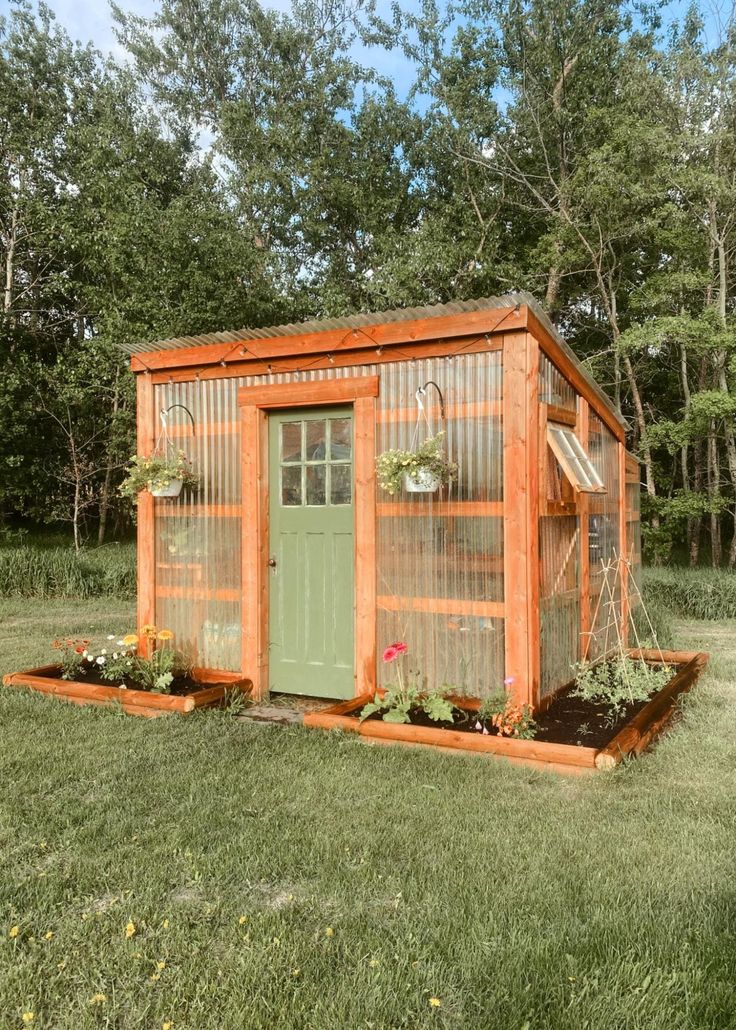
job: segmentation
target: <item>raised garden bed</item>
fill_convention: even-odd
[[[188,715],[196,709],[215,705],[222,702],[228,690],[238,689],[245,693],[250,692],[251,682],[238,674],[194,668],[190,677],[174,680],[171,693],[166,694],[112,685],[92,676],[86,677],[86,681],[61,679],[59,665],[51,665],[27,671],[5,675],[2,683],[7,687],[19,687],[52,695],[75,704],[88,704],[119,707],[128,714],[146,717],[155,717],[168,714]]]
[[[693,685],[708,660],[708,655],[697,652],[645,651],[631,651],[631,656],[658,665],[663,660],[677,670],[666,685],[646,702],[631,707],[617,724],[610,725],[608,733],[594,722],[596,705],[591,705],[587,717],[592,725],[586,733],[577,733],[578,743],[570,743],[576,734],[570,723],[570,710],[581,723],[587,718],[579,702],[573,702],[564,692],[550,703],[545,712],[538,717],[538,731],[535,739],[519,739],[494,735],[483,735],[472,730],[473,714],[480,708],[480,700],[472,698],[457,699],[455,703],[468,714],[468,721],[460,728],[427,723],[422,725],[385,723],[379,716],[359,721],[360,711],[371,697],[365,696],[342,702],[321,711],[305,713],[303,721],[305,726],[353,732],[377,742],[391,742],[489,754],[534,767],[581,773],[614,768],[623,758],[641,753],[663,729],[674,713],[679,696]],[[588,732],[595,740],[595,747],[583,744]]]

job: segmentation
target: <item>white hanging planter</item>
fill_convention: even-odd
[[[417,470],[416,477],[406,473],[404,476],[404,487],[407,492],[412,493],[432,493],[437,491],[441,485],[439,480],[433,473],[426,469]]]
[[[174,498],[179,496],[183,487],[183,479],[172,479],[166,486],[154,488],[150,488],[150,492],[153,497],[162,498]]]

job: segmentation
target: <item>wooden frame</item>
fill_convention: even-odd
[[[252,694],[255,699],[262,699],[269,690],[268,652],[269,648],[268,525],[269,487],[267,413],[272,410],[352,403],[354,424],[355,608],[355,695],[376,689],[376,515],[374,458],[375,454],[375,412],[380,380],[374,375],[321,381],[283,384],[241,388],[238,392],[242,431],[242,671],[253,683]]]
[[[680,696],[692,687],[707,663],[708,655],[696,652],[631,651],[632,656],[653,663],[660,663],[662,659],[678,667],[675,676],[619,732],[607,746],[598,748],[503,737],[493,735],[483,736],[445,729],[404,724],[392,724],[377,720],[359,722],[355,715],[372,696],[368,694],[315,712],[304,713],[303,721],[305,726],[327,730],[337,729],[357,734],[374,742],[434,747],[449,751],[480,753],[537,769],[574,774],[587,774],[613,769],[625,759],[642,753],[664,729],[674,714]],[[457,698],[456,703],[467,710],[474,711],[481,705],[477,698]]]

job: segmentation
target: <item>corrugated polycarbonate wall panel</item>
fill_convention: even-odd
[[[590,495],[589,520],[590,605],[591,635],[588,657],[592,658],[614,647],[617,641],[616,624],[620,625],[620,579],[613,565],[620,550],[619,526],[620,474],[618,441],[598,417],[591,411],[589,429],[589,454],[606,490],[605,494]]]
[[[627,559],[631,565],[631,574],[636,587],[630,590],[630,604],[632,608],[640,603],[640,595],[642,587],[641,523],[640,518],[640,501],[641,489],[639,483],[626,483],[627,536]]]
[[[541,403],[557,406],[575,412],[577,405],[577,395],[574,389],[544,353],[540,353],[539,382],[539,399]]]
[[[417,418],[416,390],[432,379],[444,393],[448,450],[459,469],[457,482],[439,495],[378,492],[377,650],[399,639],[406,640],[417,674],[429,684],[447,683],[474,694],[486,694],[503,681],[504,625],[496,605],[503,603],[502,437],[501,427],[502,365],[500,351],[460,356],[209,381],[161,385],[156,388],[157,410],[178,402],[191,410],[196,426],[193,438],[185,411],[175,408],[170,414],[171,435],[193,461],[202,481],[199,490],[172,501],[156,501],[156,616],[158,624],[174,630],[177,645],[203,666],[238,671],[241,659],[240,439],[236,391],[242,386],[329,380],[359,375],[380,375],[381,383],[378,402],[377,451],[410,446]],[[436,391],[429,386],[425,399],[432,430],[421,424],[418,440],[441,428]],[[391,669],[380,667],[379,674],[388,680]]]
[[[573,679],[572,667],[579,657],[580,631],[579,527],[577,515],[567,516],[548,516],[540,519],[540,646],[541,696],[545,697]]]

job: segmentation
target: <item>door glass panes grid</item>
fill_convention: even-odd
[[[281,502],[284,507],[350,505],[352,501],[352,421],[350,417],[341,416],[321,419],[306,419],[282,424],[280,428],[280,450]]]

